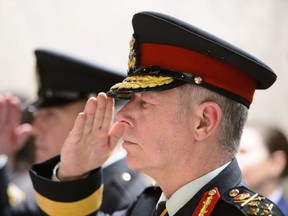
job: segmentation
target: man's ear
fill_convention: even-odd
[[[279,177],[285,168],[287,159],[284,151],[280,150],[276,151],[271,154],[271,164],[274,166],[270,167],[273,169],[271,171],[272,175],[276,177],[277,178]]]
[[[220,109],[219,105],[214,102],[205,102],[200,105],[199,105],[197,113],[198,117],[198,121],[194,122],[196,123],[194,130],[195,129],[194,135],[196,140],[200,141],[211,135],[216,132],[219,125],[221,121],[222,115],[221,109]]]

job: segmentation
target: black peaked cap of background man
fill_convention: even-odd
[[[271,201],[247,188],[242,184],[241,173],[235,158],[243,126],[246,120],[249,107],[253,99],[255,89],[267,89],[276,81],[276,75],[268,66],[247,53],[216,37],[193,26],[166,15],[153,12],[142,12],[134,15],[132,22],[134,31],[130,46],[128,75],[123,82],[113,85],[107,94],[116,98],[133,98],[117,113],[117,120],[125,125],[123,135],[126,140],[123,144],[128,153],[126,159],[129,167],[138,167],[157,181],[163,192],[161,196],[156,188],[147,189],[132,206],[129,210],[118,215],[152,215],[158,205],[156,201],[166,201],[166,209],[160,215],[173,215],[177,216],[196,215],[253,215],[257,214],[268,215],[282,215],[280,210]],[[59,193],[55,184],[49,182],[52,190],[48,195],[44,187],[48,183],[35,174],[49,166],[54,167],[58,160],[51,160],[43,164],[34,166],[31,173],[35,188],[40,194],[51,200],[61,200],[68,204],[63,198],[64,190]],[[98,181],[98,188],[90,186],[91,190],[86,196],[74,190],[73,194],[75,199],[69,200],[85,202],[88,206],[90,194],[94,194],[99,190],[101,182],[99,169],[95,169],[80,183],[75,180],[72,184],[81,188],[88,187],[89,181]],[[60,178],[69,166],[73,158],[66,161],[61,160],[61,165],[59,171]],[[82,208],[80,212],[85,214],[100,210],[96,203],[93,208]],[[46,213],[50,212],[48,203],[44,203],[42,198],[37,201]],[[181,105],[191,109],[181,113],[178,109]],[[71,212],[77,212],[76,205],[71,204]],[[87,173],[83,170],[77,170],[76,174]],[[95,168],[101,163],[95,161]],[[182,94],[189,103],[183,101]],[[65,181],[61,184],[68,186]]]
[[[33,105],[38,108],[40,107],[59,106],[81,99],[85,99],[94,94],[107,91],[109,87],[123,78],[122,74],[107,67],[97,65],[90,62],[78,59],[75,57],[58,52],[46,49],[39,49],[35,51],[37,63],[37,74],[39,87],[38,92],[38,97],[36,101]]]

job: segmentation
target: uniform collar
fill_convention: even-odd
[[[122,149],[117,152],[112,154],[105,162],[102,166],[104,168],[122,159],[126,157],[126,153],[127,154],[125,150]]]
[[[214,170],[197,179],[196,179],[185,185],[179,189],[167,200],[166,196],[162,193],[160,198],[157,204],[162,201],[167,201],[166,203],[166,207],[170,216],[172,216],[192,198],[200,189],[214,178],[232,162],[230,161],[215,170]]]

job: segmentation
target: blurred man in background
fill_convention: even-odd
[[[35,158],[36,162],[41,162],[59,154],[65,139],[73,126],[76,117],[84,108],[87,99],[92,95],[96,95],[101,91],[107,91],[111,85],[117,82],[122,81],[124,77],[120,74],[107,69],[84,62],[63,54],[48,50],[36,50],[37,70],[37,74],[39,85],[37,100],[27,109],[28,113],[33,113],[33,119],[32,127],[26,126],[25,130],[19,130],[20,126],[19,103],[15,97],[11,96],[2,96],[0,103],[0,112],[2,116],[2,124],[0,124],[0,142],[2,146],[0,153],[5,153],[17,151],[23,143],[28,132],[32,133],[34,137],[35,149]],[[124,160],[125,154],[122,148],[118,147],[111,158],[107,160],[103,171],[106,184],[103,197],[103,211],[109,213],[119,209],[125,208],[128,204],[136,198],[149,183],[144,175],[128,169]],[[13,210],[17,216],[21,212],[27,212],[27,215],[35,214],[37,210],[35,202],[31,202],[25,205],[21,204]],[[122,107],[121,103],[116,102],[115,109]]]
[[[243,176],[244,180],[251,189],[269,198],[277,204],[284,214],[288,216],[288,212],[287,191],[285,197],[285,191],[282,185],[288,176],[288,143],[287,138],[283,132],[279,128],[260,122],[252,122],[246,125],[243,132],[237,157]]]

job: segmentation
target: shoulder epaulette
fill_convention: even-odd
[[[266,216],[272,216],[274,211],[273,211],[275,206],[274,205],[269,199],[254,192],[243,186],[238,187],[230,189],[224,193],[222,198],[227,202],[234,206],[238,208],[246,214],[251,216],[255,215]]]

